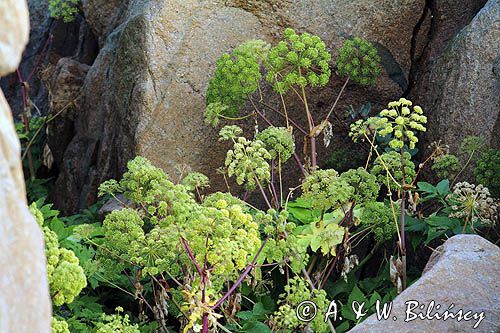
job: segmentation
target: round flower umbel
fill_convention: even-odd
[[[338,172],[333,169],[322,170],[320,169],[312,172],[305,180],[302,185],[303,193],[303,198],[312,199],[312,203],[313,207],[326,210],[347,203],[354,194],[354,188],[345,180],[338,176]]]
[[[328,83],[331,73],[329,66],[331,55],[326,49],[325,43],[317,36],[311,35],[307,33],[298,34],[292,29],[289,28],[284,30],[284,40],[280,42],[270,50],[267,60],[265,64],[268,71],[266,78],[273,86],[277,92],[283,93],[289,90],[294,84],[303,87],[310,85],[314,87],[319,86],[324,86]]]
[[[356,37],[351,40],[346,41],[339,51],[339,55],[336,62],[340,74],[349,78],[359,84],[364,85],[368,85],[373,84],[380,73],[380,57],[376,49],[369,41]]]
[[[291,157],[295,150],[295,145],[293,136],[287,128],[281,127],[269,127],[257,134],[256,138],[264,142],[267,149],[271,155],[272,159],[278,158],[282,164],[285,162]]]
[[[498,205],[490,195],[488,188],[487,188],[482,185],[476,185],[465,182],[458,182],[453,188],[453,194],[448,195],[446,199],[450,205],[452,211],[449,215],[450,217],[464,219],[466,226],[469,222],[472,228],[478,223],[487,226],[491,226],[496,224],[498,217]]]
[[[232,117],[236,116],[249,95],[256,91],[261,78],[259,58],[257,54],[253,53],[254,48],[239,48],[235,49],[231,54],[223,54],[217,61],[214,76],[210,79],[207,91],[206,99],[207,105],[214,103],[219,103],[217,107],[212,107],[207,109],[207,121],[214,124],[213,115],[220,115]],[[226,106],[226,108],[221,108],[221,105]]]
[[[393,189],[398,189],[403,180],[401,155],[395,151],[391,151],[380,155],[382,156],[376,158],[370,173],[377,177],[378,181]],[[408,152],[404,152],[404,160],[405,184],[411,184],[416,174],[415,169],[415,165],[411,160],[411,156]],[[389,171],[390,175],[386,172]],[[390,177],[391,174],[393,178]]]
[[[237,184],[243,185],[250,190],[256,188],[257,184],[266,181],[270,178],[270,167],[267,161],[271,159],[271,155],[265,147],[264,143],[260,140],[250,141],[243,137],[239,137],[235,139],[233,138],[234,144],[233,149],[229,150],[226,155],[225,166],[227,167],[229,176],[235,176]]]
[[[391,148],[395,149],[403,147],[406,140],[408,140],[410,149],[414,149],[415,145],[418,141],[416,134],[417,131],[427,131],[423,124],[427,123],[427,118],[423,114],[423,110],[418,106],[412,107],[412,102],[404,98],[402,98],[397,101],[390,102],[388,105],[388,109],[385,109],[380,112],[380,117],[386,125],[378,131],[380,135],[384,136],[392,133],[394,137],[389,144]]]

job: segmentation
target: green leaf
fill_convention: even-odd
[[[417,185],[419,190],[424,192],[431,193],[435,193],[437,192],[437,188],[430,184],[431,183],[423,182],[418,182]]]
[[[443,180],[439,182],[436,186],[436,188],[438,192],[441,196],[444,196],[450,192],[450,184],[448,179],[443,179]]]
[[[271,329],[268,326],[261,322],[255,321],[249,321],[251,322],[246,322],[243,326],[242,331],[248,333],[272,333]]]

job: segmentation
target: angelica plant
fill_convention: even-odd
[[[79,0],[49,0],[49,6],[50,16],[57,19],[63,19],[64,22],[67,23],[74,21],[75,16],[78,12],[78,8]]]
[[[128,163],[128,170],[120,181],[110,180],[101,185],[101,194],[109,193],[113,190],[118,191],[133,204],[121,210],[114,211],[107,216],[103,223],[104,240],[98,250],[97,257],[108,272],[144,275],[156,279],[166,275],[177,281],[184,281],[177,286],[185,297],[185,305],[193,303],[200,306],[184,308],[190,311],[188,329],[197,325],[214,326],[217,318],[216,309],[208,311],[224,293],[225,281],[236,281],[263,246],[259,231],[260,225],[248,211],[243,202],[227,193],[218,193],[208,196],[198,203],[193,193],[198,187],[207,185],[207,178],[199,173],[187,175],[180,184],[174,184],[162,170],[154,166],[146,159],[139,157]]]
[[[45,242],[45,249],[47,261],[47,272],[50,291],[53,304],[57,306],[70,303],[79,295],[82,290],[87,284],[87,280],[83,269],[80,265],[79,261],[74,252],[68,249],[60,247],[57,234],[51,230],[48,226],[44,225],[44,218],[42,214],[35,203],[30,206],[30,210],[34,216],[43,233]],[[56,323],[57,327],[63,327],[65,324]]]

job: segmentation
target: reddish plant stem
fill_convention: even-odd
[[[203,277],[204,273],[197,261],[189,245],[185,239],[181,237],[181,241],[188,255],[188,256],[195,266],[197,270],[201,277],[202,275]]]
[[[242,273],[238,279],[232,286],[224,295],[212,308],[215,309],[219,307],[236,289],[255,266],[255,264],[266,243],[267,243],[268,238],[266,238],[262,243],[259,249],[252,260],[252,261],[247,267],[243,273]]]

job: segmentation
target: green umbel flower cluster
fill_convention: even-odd
[[[357,37],[345,41],[343,46],[339,49],[339,55],[336,61],[338,68],[340,74],[349,78],[359,84],[367,86],[375,83],[376,78],[380,75],[380,58],[376,49],[369,41]]]
[[[304,328],[309,325],[312,332],[322,333],[330,331],[328,324],[324,322],[324,317],[318,315],[309,323],[301,321],[298,319],[296,311],[299,304],[304,301],[311,301],[316,305],[318,309],[328,309],[329,302],[325,290],[315,290],[311,291],[307,282],[300,277],[297,276],[289,280],[288,284],[285,287],[285,293],[280,295],[279,307],[272,317],[271,322],[275,324],[280,328],[285,328],[287,333],[303,331]],[[302,314],[305,318],[307,315]]]
[[[460,152],[464,154],[471,154],[474,152],[481,150],[485,145],[485,141],[483,138],[476,136],[466,136],[462,141],[460,147]]]
[[[259,263],[263,263],[266,261],[269,263],[278,263],[283,266],[288,260],[289,265],[294,273],[299,274],[301,270],[305,268],[309,258],[307,251],[308,245],[301,242],[299,237],[293,233],[296,227],[295,223],[287,221],[289,214],[286,210],[280,211],[276,219],[274,217],[277,213],[273,210],[269,210],[267,214],[260,212],[254,218],[261,220],[261,225],[264,225],[264,232],[270,236],[265,246],[259,259]]]
[[[36,205],[34,202],[29,208],[42,230],[44,235],[46,259],[47,259],[47,273],[51,297],[54,305],[59,306],[73,302],[74,298],[79,295],[83,288],[88,284],[83,269],[79,264],[79,260],[76,256],[73,251],[60,247],[59,244],[57,234],[44,225],[44,217]],[[58,325],[59,328],[64,324]]]
[[[398,189],[402,183],[402,165],[400,152],[392,151],[383,154],[375,159],[373,166],[370,173],[377,177],[378,181],[386,185],[392,189]],[[415,169],[415,164],[411,160],[411,156],[408,152],[404,152],[404,158],[405,184],[411,184],[416,174]],[[387,173],[387,169],[390,173],[398,183],[395,183]]]
[[[210,182],[208,177],[205,175],[201,173],[197,172],[191,172],[182,180],[181,184],[185,186],[189,191],[194,191],[198,188],[199,189],[206,188],[210,186]]]
[[[498,198],[500,197],[500,150],[494,149],[490,149],[483,153],[477,162],[474,171],[474,175],[479,183],[487,187],[490,191],[493,197]]]
[[[228,194],[219,193],[209,196],[200,204],[196,202],[193,195],[186,186],[170,182],[166,174],[144,158],[138,157],[128,164],[129,169],[117,186],[122,192],[124,196],[133,202],[129,208],[115,211],[107,215],[103,223],[104,245],[98,252],[98,259],[108,272],[120,273],[123,269],[137,267],[142,268],[143,273],[154,276],[166,272],[175,277],[183,278],[183,273],[192,264],[185,250],[185,245],[182,239],[186,241],[198,262],[202,263],[206,257],[214,281],[214,288],[223,288],[223,282],[236,277],[239,271],[251,261],[261,244],[259,226],[238,199]],[[151,190],[155,193],[151,202]]]
[[[51,327],[51,333],[70,333],[69,327],[67,323],[64,319],[60,319],[53,317],[52,316]]]
[[[380,135],[384,136],[393,133],[393,139],[389,142],[389,146],[394,149],[400,148],[404,147],[405,140],[409,140],[409,149],[415,149],[415,144],[419,141],[414,131],[427,131],[423,124],[427,123],[427,119],[422,110],[418,105],[411,108],[412,102],[406,99],[402,98],[397,101],[390,102],[388,105],[388,109],[385,109],[380,112],[380,117],[384,123],[384,127],[378,131]]]
[[[265,48],[257,45],[253,42],[247,42],[234,50],[231,54],[224,54],[216,61],[216,67],[213,78],[209,82],[206,98],[206,103],[208,107],[213,103],[220,103],[216,110],[214,106],[211,114],[221,114],[225,116],[233,117],[237,115],[240,108],[251,94],[257,90],[259,82],[261,78],[260,67],[260,61],[265,52]],[[221,109],[221,105],[228,108]],[[210,119],[214,119],[211,115]]]
[[[270,167],[267,161],[271,159],[271,155],[267,150],[263,142],[259,140],[250,141],[243,137],[238,137],[234,143],[233,149],[229,150],[226,155],[225,166],[227,167],[229,176],[235,176],[237,184],[243,185],[250,190],[256,188],[257,184],[269,180],[270,176]]]
[[[356,169],[351,169],[341,174],[340,178],[346,182],[354,188],[354,193],[350,201],[354,201],[358,204],[363,204],[363,203],[376,200],[380,190],[380,186],[375,176],[369,173],[363,168],[360,167]]]
[[[293,136],[287,128],[281,127],[271,127],[273,126],[267,128],[261,132],[257,134],[256,138],[264,143],[266,148],[270,154],[272,159],[278,159],[282,163],[286,162],[293,154],[295,150],[295,145]]]
[[[302,185],[303,194],[301,195],[306,199],[311,199],[313,207],[326,210],[340,206],[349,201],[354,195],[355,189],[351,186],[350,186],[346,180],[342,179],[334,169],[320,170],[313,171],[309,176],[307,176]]]
[[[100,322],[96,326],[96,333],[140,333],[138,325],[130,323],[129,316],[126,314],[123,316],[119,314],[124,310],[120,307],[116,307],[116,314],[107,315],[103,314]]]
[[[75,19],[75,15],[79,12],[77,7],[79,3],[79,0],[49,0],[49,9],[51,17],[57,19],[62,19],[66,23],[71,22]]]
[[[243,133],[243,131],[239,126],[235,125],[225,125],[219,132],[219,141],[228,140],[234,139]]]
[[[450,179],[455,176],[460,169],[460,164],[459,160],[455,155],[451,154],[444,154],[435,158],[431,167],[431,168],[436,173],[437,177]]]
[[[325,43],[317,36],[311,35],[307,33],[297,34],[293,29],[287,28],[284,32],[284,40],[280,42],[270,50],[267,60],[265,64],[268,71],[266,77],[267,81],[271,83],[277,92],[283,93],[289,90],[292,86],[296,85],[303,87],[309,85],[314,87],[319,86],[324,86],[328,83],[331,73],[329,66],[331,55],[326,49]]]
[[[386,206],[383,202],[368,202],[363,209],[361,217],[361,223],[364,227],[369,228],[373,228],[374,237],[376,242],[383,242],[391,240],[396,231],[396,225],[392,213],[391,208]]]

